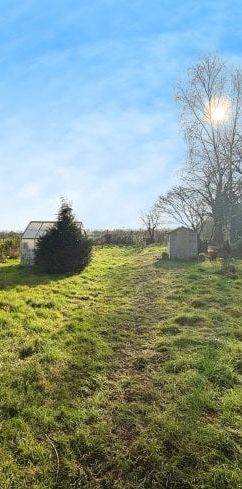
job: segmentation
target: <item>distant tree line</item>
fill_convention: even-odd
[[[0,239],[9,239],[16,238],[20,239],[22,233],[19,231],[20,232],[10,231],[0,231]]]
[[[125,245],[144,246],[151,243],[155,243],[162,244],[166,243],[167,235],[166,230],[155,228],[151,238],[149,231],[142,229],[122,229],[104,230],[106,231],[98,230],[90,231],[88,234],[92,239],[94,245],[100,246],[109,245]]]

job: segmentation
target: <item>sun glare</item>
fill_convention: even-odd
[[[220,96],[222,97],[213,97],[210,102],[208,101],[205,106],[204,113],[206,121],[207,121],[211,124],[217,124],[225,122],[229,120],[231,111],[231,102],[229,98],[224,96]]]

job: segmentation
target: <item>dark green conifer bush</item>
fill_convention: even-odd
[[[56,224],[46,232],[43,236],[39,238],[36,249],[35,262],[44,272],[51,273],[72,274],[80,271],[89,263],[91,255],[92,243],[90,239],[88,239],[82,225],[76,222],[71,205],[63,200],[59,211]]]

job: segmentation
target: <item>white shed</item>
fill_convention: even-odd
[[[195,230],[181,226],[169,232],[168,237],[168,251],[170,259],[176,258],[185,260],[196,259],[198,255],[198,238],[197,233]]]

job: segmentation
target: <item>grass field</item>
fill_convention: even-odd
[[[82,274],[67,278],[43,276],[30,269],[21,269],[17,262],[11,261],[0,266],[0,489],[7,489],[161,489],[166,488],[237,489],[242,487],[242,264],[238,263],[238,278],[230,279],[219,274],[219,264],[174,262],[156,262],[159,248],[149,247],[145,249],[106,247],[95,251],[92,263]]]

